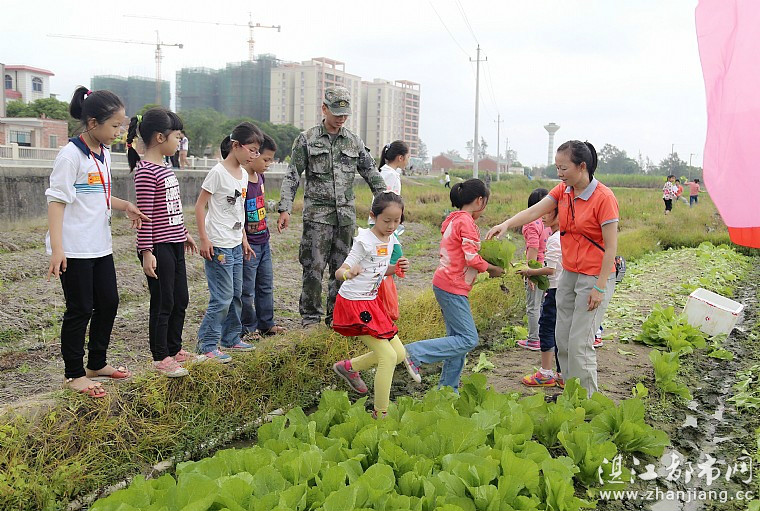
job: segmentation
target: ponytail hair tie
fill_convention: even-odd
[[[140,114],[137,114],[136,116],[138,124],[142,122],[142,117],[144,117]]]
[[[126,146],[129,150],[130,149],[132,148],[132,144],[131,143],[127,143]]]
[[[390,143],[389,143],[385,145],[384,148],[385,149],[387,150],[390,149]]]
[[[85,97],[87,97],[93,93],[93,91],[88,89],[86,93],[85,92]]]

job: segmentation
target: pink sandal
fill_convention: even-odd
[[[120,366],[111,373],[109,374],[101,374],[96,371],[87,370],[88,374],[89,373],[95,373],[91,375],[89,374],[87,376],[94,381],[122,380],[130,378],[133,374],[124,366]]]

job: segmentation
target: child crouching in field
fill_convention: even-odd
[[[396,238],[392,234],[403,220],[404,206],[402,199],[395,193],[385,192],[376,196],[371,207],[371,214],[376,223],[369,229],[360,229],[347,259],[336,272],[335,278],[342,282],[335,305],[332,328],[343,336],[357,336],[372,351],[353,359],[340,361],[333,365],[333,370],[348,383],[353,390],[362,394],[367,392],[367,387],[358,372],[376,365],[374,407],[373,417],[385,417],[389,403],[391,383],[396,365],[405,361],[406,351],[397,334],[399,331],[376,294],[384,276],[393,274],[397,268],[404,272],[408,270],[408,259],[401,257],[394,268],[389,264]],[[416,382],[421,382],[419,374],[409,370]],[[410,364],[404,364],[410,370]]]
[[[418,365],[444,361],[438,387],[449,386],[456,391],[459,386],[460,377],[467,353],[477,346],[479,339],[468,298],[474,282],[480,272],[488,272],[490,277],[502,276],[503,269],[487,262],[478,253],[480,246],[480,233],[475,221],[480,217],[488,202],[489,190],[480,179],[470,179],[452,186],[450,194],[451,205],[460,210],[450,214],[442,225],[442,238],[440,246],[440,261],[433,278],[433,289],[437,302],[441,308],[448,336],[411,343],[405,346],[409,357],[406,362],[407,369],[419,378]]]
[[[562,272],[562,256],[560,239],[558,207],[552,211],[542,216],[543,224],[553,232],[547,241],[543,268],[534,269],[526,268],[517,272],[526,278],[541,275],[547,275],[549,280],[549,287],[544,296],[539,322],[539,333],[541,356],[541,368],[533,374],[527,375],[522,378],[522,383],[528,386],[556,386],[564,387],[564,382],[560,374],[560,367],[557,359],[557,373],[552,370],[552,363],[556,358],[555,328],[556,320],[556,301],[555,297],[560,276]]]

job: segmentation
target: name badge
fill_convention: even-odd
[[[376,255],[379,256],[383,257],[388,255],[388,245],[386,244],[380,244],[382,245],[377,245],[376,250]]]
[[[88,185],[101,184],[102,184],[101,178],[99,174],[100,173],[96,173],[90,172],[87,177]]]

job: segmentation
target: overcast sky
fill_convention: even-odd
[[[494,154],[497,144],[496,115],[501,114],[502,151],[506,137],[524,164],[546,164],[548,137],[542,125],[553,121],[560,125],[556,143],[573,138],[590,141],[599,147],[610,142],[637,158],[639,152],[657,162],[670,153],[672,143],[682,159],[701,165],[706,122],[703,84],[694,27],[695,0],[638,0],[629,3],[604,0],[536,0],[510,1],[424,0],[304,1],[248,2],[235,0],[167,2],[135,0],[126,3],[40,0],[31,4],[14,2],[4,5],[0,35],[0,62],[45,68],[53,71],[51,90],[67,101],[77,84],[89,85],[91,75],[104,74],[155,76],[153,47],[46,37],[50,32],[154,42],[157,28],[164,43],[183,42],[184,49],[166,48],[162,76],[171,80],[173,96],[175,71],[186,66],[224,67],[225,63],[248,58],[248,28],[180,23],[123,17],[119,5],[129,6],[127,14],[246,24],[251,9],[256,23],[282,26],[282,31],[257,29],[255,53],[273,53],[283,60],[299,61],[322,56],[346,62],[346,71],[368,79],[411,80],[422,84],[420,135],[432,156],[452,148],[464,153],[465,142],[474,138],[475,68],[467,59],[475,57],[476,38],[489,61],[481,65],[480,132]],[[472,32],[458,6],[462,5]]]

